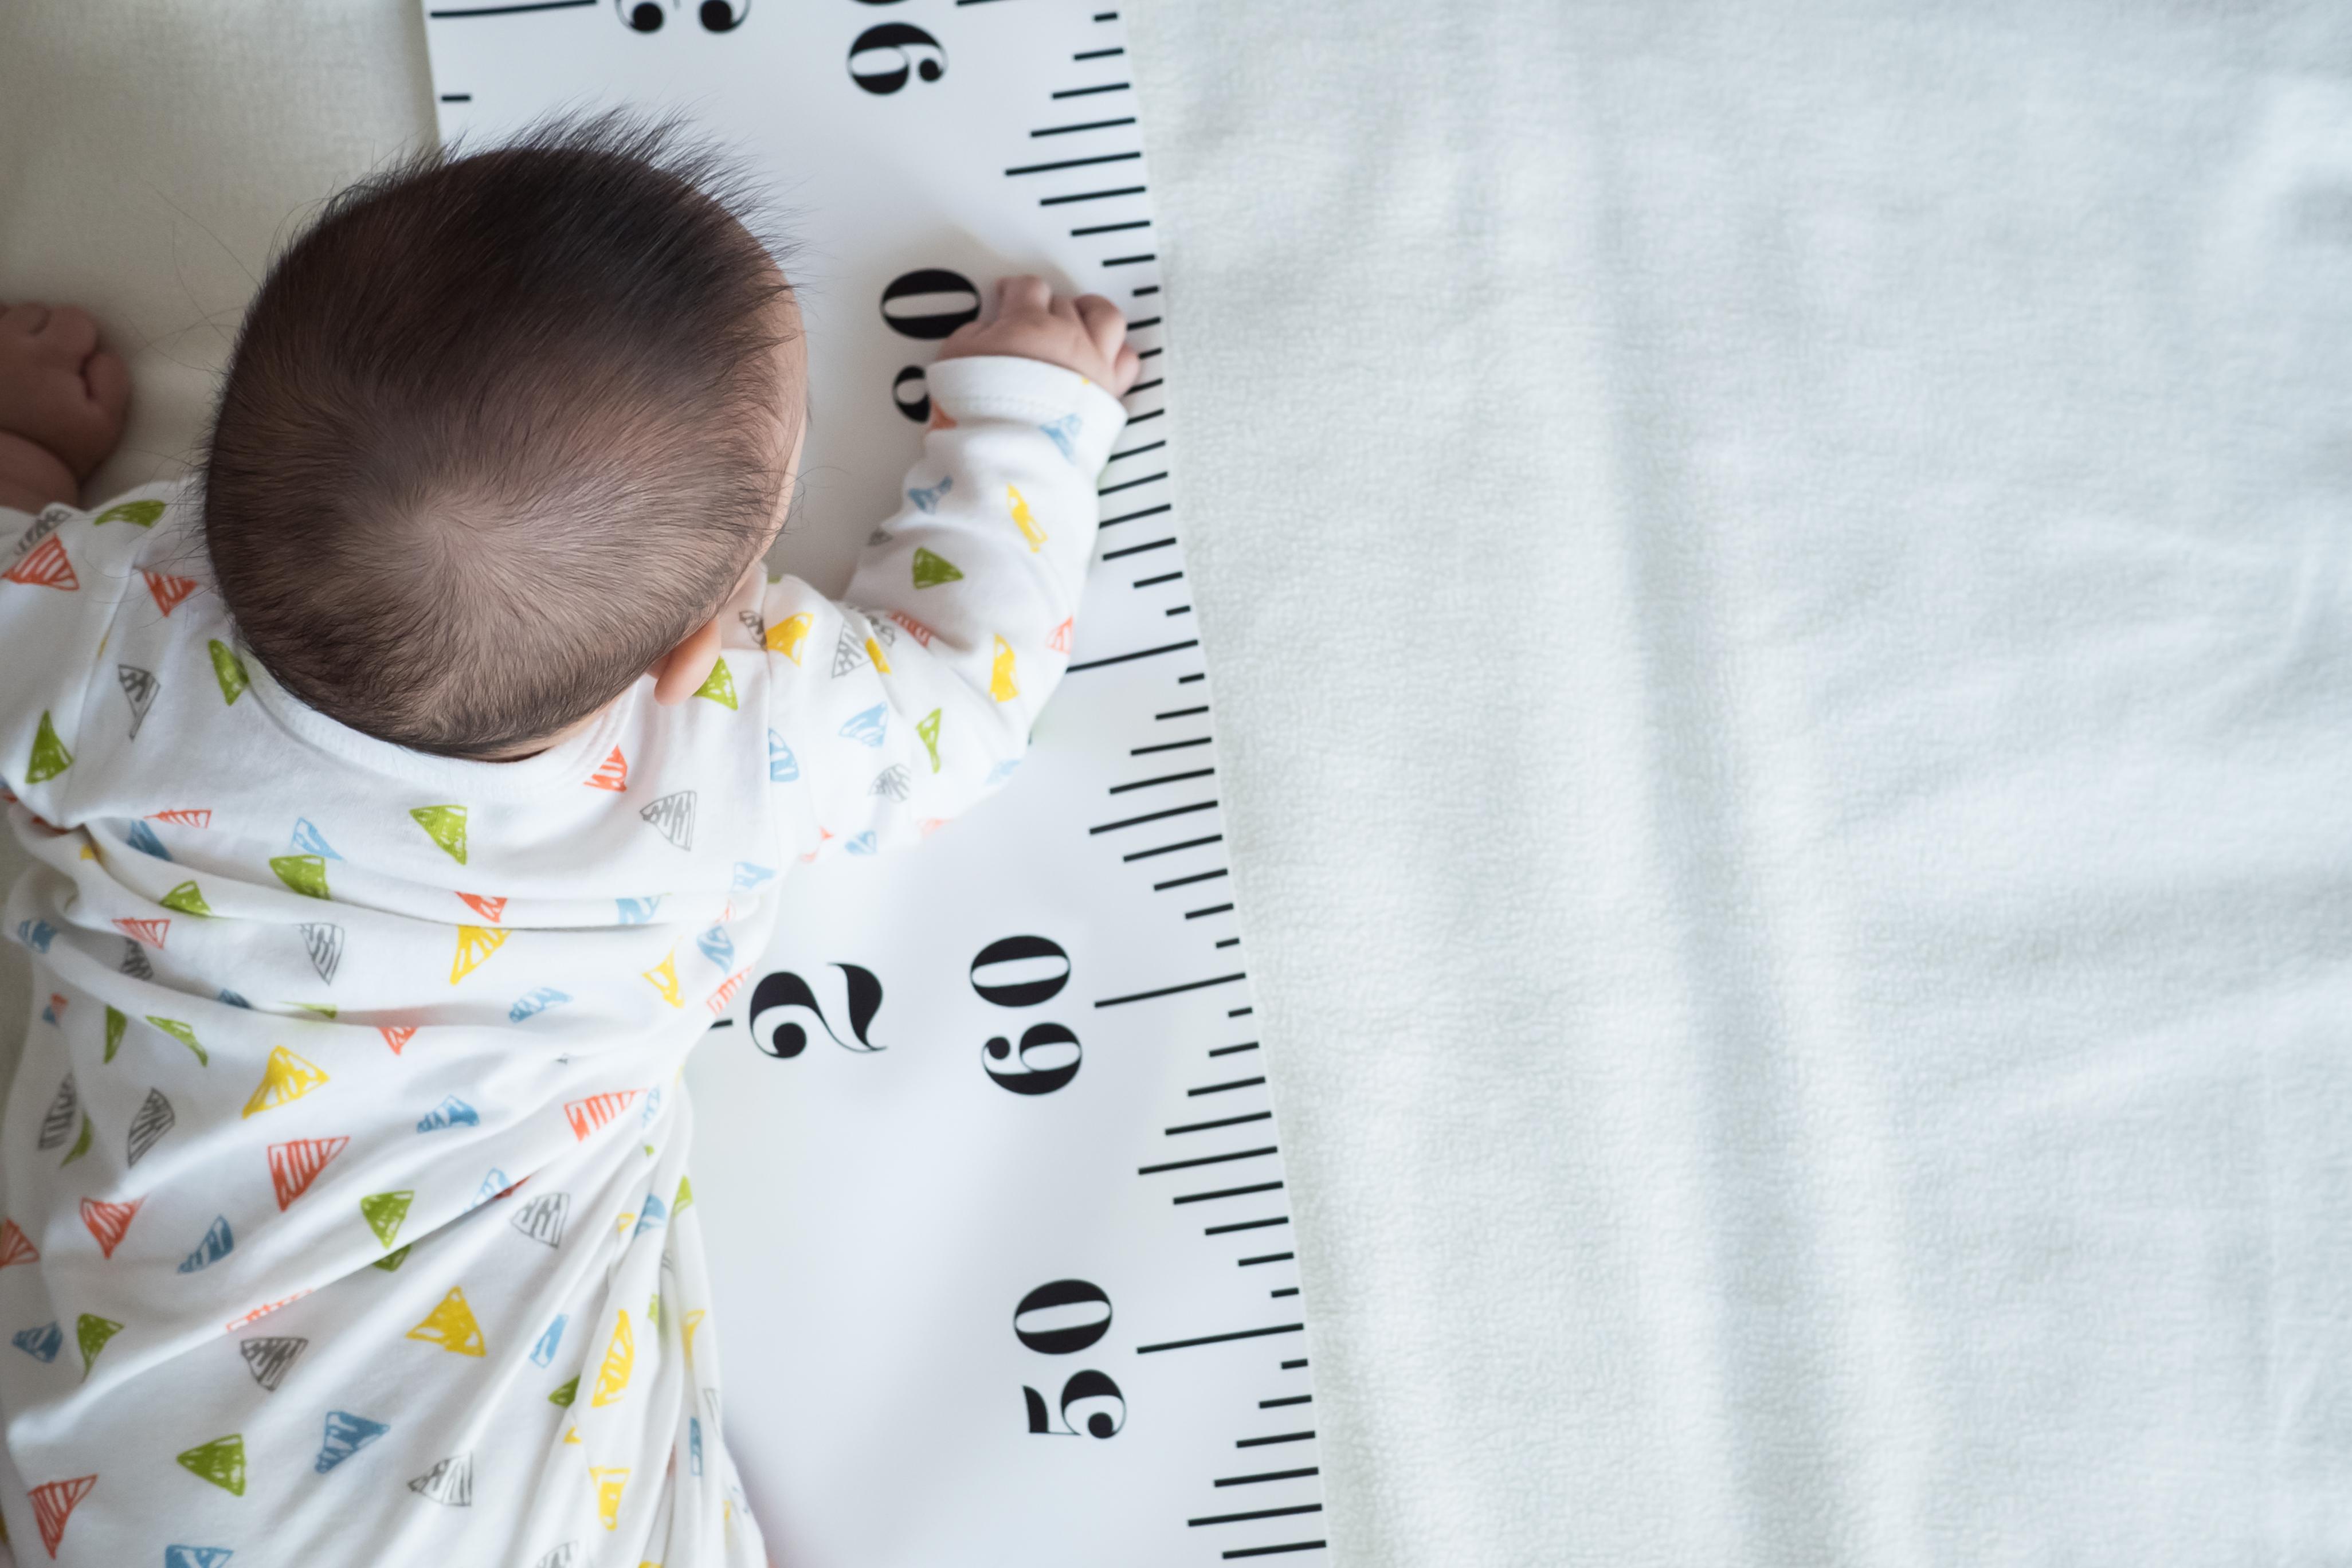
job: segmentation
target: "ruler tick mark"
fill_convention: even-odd
[[[1162,439],[1124,451],[1112,454],[1106,461],[1112,462],[1133,457],[1165,447],[1166,441]]]
[[[1166,539],[1104,552],[1102,560],[1109,561],[1174,545],[1176,541],[1172,536]]]
[[[1189,748],[1211,743],[1208,736],[1179,742],[1157,744],[1131,749],[1130,755],[1140,755]]]
[[[1189,639],[1185,641],[1070,665],[1066,667],[1066,673],[1120,663],[1198,646],[1198,639]],[[1116,788],[1111,793],[1119,793]]]
[[[1049,206],[1142,194],[1148,189],[1144,186],[1134,186],[1065,195],[1041,199],[1039,205]]]
[[[1258,1474],[1217,1479],[1213,1483],[1218,1487],[1240,1485],[1314,1476],[1320,1472],[1316,1467]]]
[[[1163,612],[1164,616],[1171,617],[1192,613],[1192,607],[1190,604],[1170,608]]]
[[[1293,1405],[1311,1402],[1312,1396],[1307,1394],[1268,1400],[1259,1401],[1259,1407],[1263,1409]]]
[[[1203,704],[1198,706],[1162,712],[1155,714],[1155,720],[1161,721],[1176,717],[1189,716],[1210,711],[1209,705]],[[1179,573],[1167,574],[1171,577],[1182,574]],[[1165,580],[1165,578],[1149,580],[1153,582]]]
[[[1069,231],[1071,237],[1082,237],[1098,234],[1151,227],[1151,220],[1144,219],[1076,228]]]
[[[1229,868],[1219,868],[1155,883],[1152,890],[1158,891],[1229,876]]]
[[[1052,162],[1033,165],[1016,166],[1003,171],[1008,177],[1116,162],[1136,160],[1141,157],[1139,150]]]
[[[1187,1089],[1187,1097],[1195,1097],[1264,1084],[1267,1080],[1261,1076]]]
[[[1320,1540],[1315,1541],[1227,1551],[1220,1555],[1226,1560],[1286,1553],[1326,1549],[1327,1542]]]
[[[1160,472],[1098,489],[1097,495],[1107,495],[1168,478],[1168,473],[1164,470]]]
[[[1212,775],[1216,770],[1213,767],[1204,767],[1169,775],[1163,775],[1108,787],[1108,793],[1114,795],[1146,787],[1151,787],[1165,784]]]
[[[1229,902],[1195,910],[1187,911],[1184,918],[1190,920],[1204,917],[1232,910],[1234,906]]]
[[[1158,387],[1163,384],[1159,378],[1150,381],[1139,383],[1129,388],[1129,395]],[[1131,259],[1145,260],[1156,259],[1152,257],[1141,257]],[[1106,263],[1106,265],[1112,265],[1117,263]]]
[[[434,19],[454,18],[515,14],[590,6],[598,4],[600,0],[529,0],[522,3],[476,7],[438,9],[428,12],[428,17]]]
[[[1205,671],[1184,675],[1179,678],[1178,684],[1188,684],[1201,680],[1205,678]]]
[[[1291,1287],[1274,1289],[1270,1291],[1270,1297],[1276,1299],[1294,1297],[1299,1294],[1298,1287]]]
[[[1127,323],[1130,331],[1138,331],[1160,324],[1162,319],[1157,315]]]
[[[1165,1163],[1139,1168],[1137,1173],[1143,1175],[1265,1156],[1279,1152],[1275,1145],[1259,1148]]]
[[[447,103],[471,102],[472,97],[471,93],[444,93],[439,95],[438,101]]]
[[[1072,89],[1063,89],[1050,94],[1051,98],[1058,100],[1107,92],[1127,90],[1130,85],[1128,81]]]
[[[1208,1052],[1208,1056],[1213,1058],[1231,1054],[1234,1054],[1260,1048],[1260,1042],[1253,1041],[1213,1048]]]
[[[1164,1135],[1171,1135],[1242,1124],[1260,1121],[1271,1120],[1271,1111],[1260,1111],[1205,1121],[1181,1125],[1164,1130]]]
[[[1136,1353],[1146,1354],[1164,1351],[1303,1331],[1304,1323],[1294,1323],[1214,1334],[1189,1339],[1139,1346]]]
[[[1222,949],[1238,944],[1240,939],[1235,936],[1223,939],[1220,939],[1213,944],[1215,948]]]
[[[1281,1215],[1255,1221],[1233,1223],[1206,1228],[1203,1232],[1203,1236],[1213,1236],[1240,1231],[1279,1226],[1286,1226],[1289,1222],[1288,1216]]]
[[[1155,515],[1171,510],[1172,502],[1157,506],[1104,520],[1098,526],[1108,527],[1144,517]],[[1107,554],[1105,559],[1112,558]]]
[[[1291,1370],[1307,1367],[1308,1363],[1305,1358],[1296,1360],[1285,1361],[1280,1363],[1282,1370]]]
[[[1245,1186],[1176,1196],[1171,1199],[1172,1204],[1179,1205],[1281,1189],[1284,1184],[1281,1180]]]
[[[1122,47],[1112,47],[1101,49],[1076,53],[1072,56],[1074,60],[1082,60],[1122,56],[1126,52]]]
[[[1314,1439],[1316,1433],[1310,1430],[1288,1434],[1237,1440],[1234,1447],[1241,1448],[1271,1446]]]
[[[1229,1010],[1227,1016],[1235,1017],[1248,1016],[1255,1012],[1253,1006],[1245,1006]]]
[[[1295,1258],[1295,1253],[1286,1251],[1274,1254],[1263,1255],[1237,1260],[1237,1266],[1245,1267],[1272,1262],[1290,1260]],[[1295,1403],[1307,1397],[1302,1395],[1291,1399],[1274,1403]]]
[[[1144,253],[1136,255],[1104,259],[1100,264],[1105,267],[1114,267],[1156,261],[1156,253]],[[1129,389],[1130,393],[1159,385],[1160,382],[1155,381],[1140,384]]]
[[[1223,839],[1223,834],[1216,834],[1125,855],[1121,858],[1126,862],[1219,842]]]
[[[1135,117],[1125,117],[1099,121],[1087,122],[1033,130],[1028,133],[1033,138],[1076,132],[1136,124]]]
[[[1245,972],[1235,972],[1232,973],[1116,997],[1096,1001],[1093,1005],[1098,1009],[1139,1001],[1157,998],[1245,980]]]
[[[1187,1526],[1195,1526],[1247,1521],[1321,1511],[1324,1504],[1313,1503],[1190,1519]]]
[[[1197,804],[1167,809],[1095,826],[1088,829],[1090,835],[1097,834],[1168,817],[1216,807],[1219,803],[1215,799]]]
[[[1131,585],[1135,590],[1181,578],[1185,574],[1181,571],[1175,571],[1136,581]]]

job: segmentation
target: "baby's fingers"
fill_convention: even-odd
[[[91,399],[113,427],[119,428],[125,416],[131,395],[131,378],[125,361],[111,350],[100,349],[89,358],[83,369],[83,376]]]
[[[1051,295],[1049,287],[1042,278],[1034,275],[1019,275],[1003,279],[1000,284],[998,320],[1023,315],[1044,315],[1050,313]]]
[[[1140,374],[1140,359],[1137,350],[1131,345],[1121,345],[1112,362],[1110,384],[1115,395],[1124,395],[1133,385]]]
[[[1122,314],[1114,303],[1102,296],[1092,294],[1079,297],[1074,303],[1077,317],[1107,364],[1115,363],[1126,335],[1127,328]]]

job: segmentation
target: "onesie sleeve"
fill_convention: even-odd
[[[994,790],[1020,762],[1037,714],[1061,678],[1099,518],[1095,480],[1127,416],[1118,400],[1079,374],[1038,361],[990,355],[935,363],[927,376],[934,414],[922,455],[907,477],[904,507],[870,537],[842,602],[828,601],[792,576],[769,586],[761,611],[772,671],[768,761],[788,837],[804,858],[835,852],[866,854],[912,841]]]
[[[0,785],[44,821],[72,823],[73,767],[92,680],[110,626],[129,585],[138,580],[137,562],[151,530],[165,514],[175,486],[145,487],[92,512],[54,504],[35,516],[0,508]]]

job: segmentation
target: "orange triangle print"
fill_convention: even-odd
[[[16,1264],[37,1260],[40,1255],[33,1243],[12,1217],[0,1222],[0,1269]]]
[[[389,1047],[396,1056],[401,1054],[405,1045],[413,1039],[417,1032],[417,1026],[379,1026],[378,1029]]]
[[[583,1100],[567,1102],[565,1113],[577,1139],[583,1141],[633,1102],[643,1092],[640,1089],[598,1094]]]
[[[9,581],[67,591],[78,591],[79,582],[59,538],[52,533],[0,575]]]
[[[504,896],[495,897],[459,892],[456,896],[493,924],[499,921],[508,900]]]
[[[121,1241],[132,1218],[144,1201],[143,1197],[126,1203],[114,1203],[90,1198],[83,1199],[80,1205],[81,1215],[86,1225],[101,1247],[102,1255],[109,1258]]]
[[[184,808],[150,813],[150,819],[177,825],[204,828],[209,826],[212,811],[208,808]]]
[[[1047,647],[1055,651],[1065,653],[1070,652],[1073,626],[1073,617],[1066,617],[1054,631],[1047,642]]]
[[[617,793],[626,790],[628,773],[626,759],[621,748],[616,744],[604,763],[585,783],[587,786],[612,791]]]
[[[268,1157],[273,1185],[281,1212],[306,1191],[324,1167],[350,1142],[348,1135],[330,1138],[305,1138],[268,1145]]]
[[[113,922],[129,936],[144,944],[159,950],[164,949],[170,919],[140,919],[118,918]]]
[[[199,584],[191,579],[142,570],[142,574],[160,613],[168,617],[173,609],[198,588]]]
[[[75,1507],[89,1493],[99,1478],[95,1474],[47,1483],[29,1489],[29,1497],[34,1506],[37,1528],[50,1558],[55,1559],[67,1522]]]

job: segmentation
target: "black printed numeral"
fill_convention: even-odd
[[[1092,1347],[1108,1332],[1113,1314],[1108,1294],[1088,1280],[1061,1279],[1043,1284],[1024,1297],[1014,1310],[1013,1325],[1015,1335],[1027,1349],[1045,1355],[1074,1354]],[[1081,1369],[1063,1383],[1058,1401],[1052,1405],[1034,1387],[1023,1386],[1028,1430],[1032,1435],[1086,1436],[1107,1440],[1123,1429],[1127,1413],[1122,1393],[1112,1379],[1097,1370]]]
[[[851,46],[847,60],[848,72],[859,87],[872,95],[886,96],[899,91],[915,77],[926,82],[937,82],[945,73],[947,58],[944,49],[932,35],[908,23],[889,22],[870,26],[859,34]]]
[[[1010,1008],[1034,1006],[1055,998],[1068,983],[1072,968],[1066,952],[1050,939],[1034,935],[1015,935],[986,945],[973,959],[969,974],[975,992],[991,1005]],[[1075,1031],[1057,1022],[1040,1022],[1024,1027],[1016,1045],[1008,1036],[993,1036],[984,1043],[982,1066],[992,1080],[1008,1091],[1024,1096],[1049,1095],[1074,1080],[1083,1062],[1083,1048]]]

